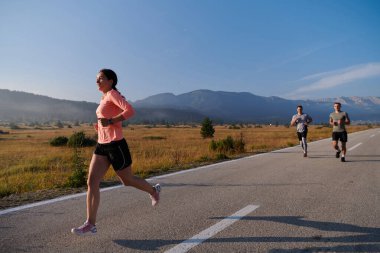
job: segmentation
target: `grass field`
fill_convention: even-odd
[[[87,136],[91,137],[96,134],[91,126],[79,126],[71,128],[28,129],[27,127],[16,130],[11,130],[4,127],[0,127],[3,132],[10,132],[6,134],[0,134],[0,197],[42,190],[57,189],[67,189],[67,181],[72,172],[72,166],[73,148],[66,147],[53,147],[48,142],[53,138],[59,136],[69,137],[75,132],[84,131]],[[200,126],[151,127],[136,125],[130,126],[124,129],[124,135],[128,142],[132,155],[134,173],[142,177],[183,169],[216,162],[220,159],[217,152],[210,150],[209,146],[211,139],[203,139],[200,134]],[[282,126],[243,126],[239,129],[232,129],[228,126],[216,126],[214,140],[224,139],[228,136],[238,139],[242,134],[246,150],[242,153],[227,153],[228,158],[233,158],[265,152],[291,146],[298,145],[295,129]],[[330,137],[332,128],[320,126],[311,126],[309,130],[308,142]],[[84,158],[84,166],[88,166],[94,147],[80,148],[80,156]],[[106,175],[104,180],[110,182],[119,181],[111,168]],[[353,132],[367,129],[369,126],[349,126],[348,131]]]

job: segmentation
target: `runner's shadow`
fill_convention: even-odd
[[[147,251],[157,251],[161,249],[162,247],[170,245],[176,245],[184,241],[185,240],[162,240],[158,239],[154,240],[139,240],[119,239],[117,240],[113,240],[113,242],[120,246],[131,249]]]
[[[308,152],[308,158],[315,159],[319,159],[324,158],[322,159],[331,158],[334,156],[329,155],[331,156],[327,155],[310,155]],[[334,157],[336,160],[335,156]]]
[[[305,182],[307,183],[276,183],[278,184],[272,183],[262,183],[242,184],[203,184],[197,183],[199,184],[193,183],[162,183],[161,185],[166,188],[167,187],[187,187],[191,186],[198,187],[223,187],[221,188],[230,187],[274,187],[279,186],[277,187],[290,186],[301,186],[320,185],[324,185],[320,183],[309,182]]]
[[[357,245],[341,245],[329,247],[328,246],[318,247],[297,248],[287,249],[273,249],[267,252],[272,253],[295,253],[300,252],[298,253],[313,252],[345,252],[343,253],[350,252],[379,252],[380,250],[380,244],[361,244]]]
[[[326,246],[320,247],[315,247],[319,249],[325,249],[325,251],[321,250],[317,251],[308,251],[308,249],[313,249],[314,247],[310,248],[301,249],[274,249],[268,252],[306,252],[322,252],[380,252],[380,236],[374,235],[358,235],[356,236],[328,237],[317,236],[307,237],[227,237],[211,238],[204,241],[200,239],[167,240],[163,239],[143,240],[134,240],[124,239],[113,240],[113,242],[123,247],[130,249],[146,251],[158,251],[165,247],[170,246],[169,248],[173,247],[185,241],[188,243],[200,244],[201,243],[206,244],[219,243],[252,243],[252,249],[259,243],[315,243],[319,245],[322,243],[328,244],[329,242],[335,246],[330,247]],[[354,243],[364,243],[362,244],[354,244],[350,245],[346,243]],[[343,245],[336,245],[336,243],[343,243]]]
[[[379,159],[379,155],[350,155],[350,157],[378,157]]]
[[[289,151],[277,151],[267,152],[270,154],[278,154],[293,153],[297,153],[302,154],[302,150],[300,149],[301,150]]]
[[[242,217],[241,220],[260,221],[267,221],[287,224],[301,227],[305,227],[312,228],[324,231],[347,232],[363,233],[368,234],[373,234],[379,236],[380,240],[380,228],[364,227],[360,227],[360,226],[342,223],[318,221],[306,220],[301,216],[260,216],[258,217],[248,216],[246,217]],[[210,219],[224,219],[227,217],[214,217]]]
[[[347,163],[352,163],[367,162],[380,162],[380,160],[346,160]]]
[[[250,216],[246,217],[212,217],[211,219],[221,220],[224,219],[241,219],[241,221],[264,221],[280,223],[302,227],[314,228],[321,231],[336,232],[340,232],[361,233],[353,235],[324,237],[321,235],[306,237],[295,237],[287,236],[281,237],[277,236],[269,237],[237,237],[211,238],[204,241],[198,239],[168,240],[164,239],[142,240],[136,240],[122,239],[114,240],[115,243],[126,248],[150,251],[154,251],[159,250],[163,247],[169,246],[173,247],[178,244],[184,241],[196,243],[252,243],[252,248],[254,248],[256,243],[319,243],[333,243],[331,247],[324,245],[320,247],[285,249],[274,249],[269,252],[306,252],[317,252],[321,251],[342,252],[380,252],[380,228],[366,227],[362,227],[355,225],[333,222],[328,222],[305,220],[300,216],[265,216],[257,217]],[[336,245],[336,243],[342,243],[342,245]],[[352,244],[354,242],[357,244]]]

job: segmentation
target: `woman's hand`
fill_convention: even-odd
[[[112,120],[110,119],[102,118],[97,119],[99,120],[102,127],[106,127],[112,124]]]

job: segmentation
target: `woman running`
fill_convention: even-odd
[[[152,186],[145,180],[133,175],[131,167],[132,161],[127,143],[123,136],[122,129],[122,121],[131,118],[134,114],[134,110],[131,106],[116,88],[118,79],[116,74],[113,70],[107,69],[101,69],[97,75],[96,81],[99,89],[103,94],[99,105],[96,111],[98,122],[95,126],[98,134],[98,142],[92,157],[90,165],[87,183],[88,187],[87,196],[87,219],[85,223],[77,228],[73,228],[71,232],[77,235],[94,234],[97,232],[96,225],[96,217],[100,199],[100,182],[111,164],[122,183],[126,186],[131,186],[149,193],[154,207],[159,203],[159,196],[161,188],[159,184]]]

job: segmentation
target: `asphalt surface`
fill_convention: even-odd
[[[121,187],[102,192],[97,224],[97,235],[81,237],[71,234],[70,229],[83,223],[86,215],[85,195],[77,196],[65,200],[14,211],[10,210],[0,213],[0,252],[220,252],[380,252],[380,129],[371,129],[366,131],[349,134],[348,151],[345,164],[336,158],[329,139],[309,143],[309,157],[303,158],[300,146],[203,167],[151,179],[151,183],[159,182],[162,186],[161,203],[154,209],[147,194],[130,187]]]

